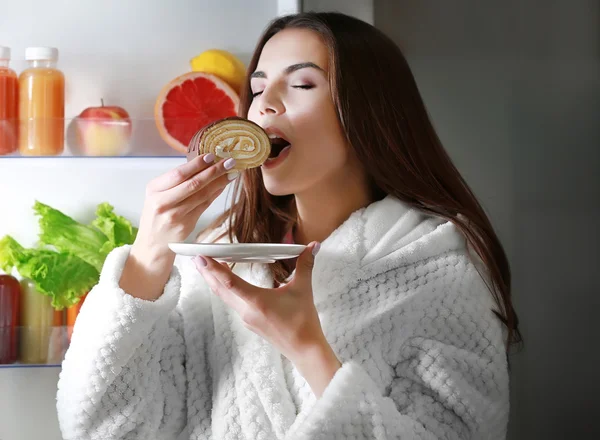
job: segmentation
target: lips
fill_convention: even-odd
[[[270,158],[276,158],[286,147],[290,146],[290,143],[284,134],[279,130],[273,127],[265,128],[271,142],[271,151]]]
[[[269,157],[272,158],[277,157],[285,147],[289,146],[290,144],[288,141],[283,138],[279,137],[270,137],[271,143],[271,152]]]

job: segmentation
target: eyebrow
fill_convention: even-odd
[[[284,71],[285,74],[288,75],[298,70],[306,68],[313,68],[323,72],[325,71],[320,67],[314,63],[310,62],[302,62],[304,63],[299,63],[288,66]],[[267,78],[265,71],[256,71],[251,74],[250,78]]]

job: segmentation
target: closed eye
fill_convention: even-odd
[[[315,87],[314,85],[295,85],[297,86],[292,86],[293,88],[307,90],[311,89]],[[259,96],[263,93],[263,91],[259,91],[259,92],[252,93],[252,97],[255,98]]]

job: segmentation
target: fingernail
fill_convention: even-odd
[[[240,173],[241,172],[236,171],[232,171],[234,172],[227,173],[228,180],[231,181],[232,181],[239,177]]]
[[[207,163],[209,164],[213,163],[215,159],[215,155],[212,153],[210,153],[205,156],[204,156],[203,160]]]
[[[201,267],[205,267],[207,266],[207,262],[206,259],[201,256],[196,256],[194,260],[194,262],[198,268]]]
[[[316,256],[319,251],[321,247],[321,243],[319,242],[317,242],[313,248],[312,252],[313,256]]]
[[[235,159],[231,158],[228,158],[224,163],[224,168],[227,170],[231,169],[235,166],[236,162]]]

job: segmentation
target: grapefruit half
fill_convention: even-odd
[[[213,75],[200,72],[189,72],[178,77],[168,83],[161,91],[156,101],[154,112],[156,125],[161,136],[169,146],[183,153],[187,153],[187,147],[193,135],[199,130],[208,124],[223,118],[237,115],[239,103],[239,96],[226,82]]]

